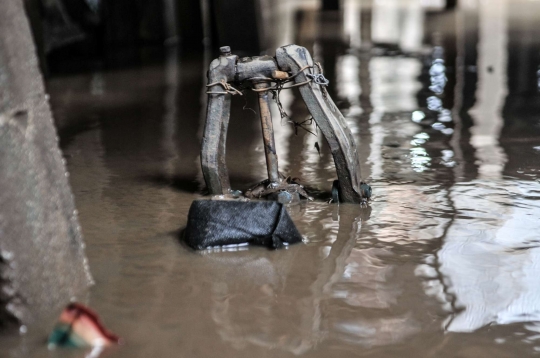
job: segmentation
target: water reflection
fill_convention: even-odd
[[[444,283],[457,299],[455,305],[461,309],[451,316],[446,326],[447,330],[470,332],[492,323],[505,324],[520,322],[537,321],[539,317],[537,277],[540,269],[538,265],[538,238],[536,233],[540,230],[540,224],[537,219],[540,206],[537,201],[538,193],[534,182],[512,181],[512,187],[501,187],[498,182],[474,181],[470,183],[459,183],[453,187],[451,196],[455,206],[459,213],[447,233],[444,244],[438,254],[441,265],[440,270],[444,275]]]
[[[423,20],[424,12],[422,8],[422,1],[418,0],[385,0],[383,1],[374,1],[372,9],[372,41],[379,44],[390,44],[399,46],[399,48],[405,51],[419,51],[422,45],[423,29]]]
[[[499,136],[503,121],[501,115],[501,110],[506,96],[507,88],[506,78],[507,52],[506,20],[507,16],[507,1],[501,0],[488,2],[480,1],[479,6],[479,24],[480,40],[478,46],[479,55],[478,60],[479,85],[476,93],[477,103],[470,111],[475,125],[471,129],[471,143],[476,150],[476,156],[478,161],[480,178],[500,178],[506,160],[504,152],[498,143]]]
[[[370,61],[371,87],[371,101],[375,111],[390,113],[401,112],[411,112],[418,108],[418,103],[416,97],[416,93],[420,90],[421,86],[417,79],[422,65],[419,59],[411,57],[373,57]]]
[[[306,247],[301,250],[290,248],[278,255],[255,258],[248,253],[219,255],[211,254],[210,259],[216,262],[216,270],[220,272],[212,289],[212,317],[216,323],[221,338],[240,350],[249,344],[292,352],[297,355],[307,352],[327,339],[336,339],[356,345],[371,346],[394,344],[419,331],[419,325],[411,313],[405,313],[395,316],[390,314],[385,318],[370,319],[362,314],[365,309],[391,310],[397,303],[403,291],[391,283],[395,269],[382,259],[393,255],[390,250],[371,248],[363,249],[356,247],[355,243],[361,229],[357,210],[346,209],[340,212],[339,223],[331,220],[328,206],[319,205],[319,209],[309,211],[313,218],[323,225],[314,242],[308,239]],[[253,273],[242,277],[244,292],[238,293],[233,290],[239,283],[239,278],[232,273],[240,270]],[[323,232],[327,239],[320,243],[316,241]],[[307,271],[315,269],[317,275],[313,278]],[[352,313],[346,306],[357,307]],[[249,329],[245,326],[249,320]]]

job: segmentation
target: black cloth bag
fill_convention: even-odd
[[[277,202],[269,201],[247,201],[195,200],[190,207],[187,226],[184,232],[184,241],[191,247],[195,249],[204,249],[209,247],[247,243],[262,245],[273,248],[283,247],[284,243],[289,244],[297,243],[302,241],[302,237],[283,205]]]

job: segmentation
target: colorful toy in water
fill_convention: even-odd
[[[71,303],[63,310],[55,327],[48,340],[48,344],[49,348],[62,347],[104,347],[120,343],[120,338],[105,328],[100,321],[96,313],[87,307],[79,303]]]

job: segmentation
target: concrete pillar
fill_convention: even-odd
[[[87,267],[82,238],[74,203],[51,114],[28,21],[24,13],[23,0],[0,1],[0,293],[0,327],[8,322],[51,324],[58,314],[59,310],[73,298],[84,292],[91,280]]]
[[[507,0],[480,0],[479,5],[479,30],[480,40],[478,44],[478,68],[479,84],[476,91],[477,102],[470,112],[475,125],[470,130],[472,134],[470,143],[476,150],[476,157],[479,164],[479,178],[501,178],[504,167],[507,160],[506,155],[499,143],[500,134],[503,123],[501,112],[508,92],[507,85],[507,20],[508,4]]]

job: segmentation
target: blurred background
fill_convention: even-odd
[[[323,66],[331,83],[330,92],[337,105],[350,116],[372,117],[384,112],[414,111],[413,121],[433,124],[454,143],[463,143],[463,176],[475,177],[480,172],[518,168],[508,155],[518,144],[506,147],[492,140],[507,132],[527,136],[537,129],[536,113],[540,87],[540,54],[536,23],[540,2],[532,0],[499,0],[492,2],[477,0],[323,0],[211,0],[191,1],[27,0],[26,4],[55,113],[59,131],[75,132],[89,123],[128,120],[133,127],[147,123],[155,129],[164,124],[170,135],[200,136],[200,127],[205,105],[204,87],[207,64],[218,55],[219,46],[229,45],[238,56],[273,55],[277,47],[292,43],[306,47]],[[284,101],[303,116],[302,107],[292,94]],[[194,147],[187,150],[194,160],[199,146],[193,140]],[[105,106],[115,114],[109,119],[107,111],[95,109]],[[246,137],[258,135],[243,126]],[[182,131],[173,134],[173,127],[181,123]],[[491,164],[479,165],[476,156]],[[362,125],[362,119],[350,125]],[[240,118],[250,115],[242,111]]]

